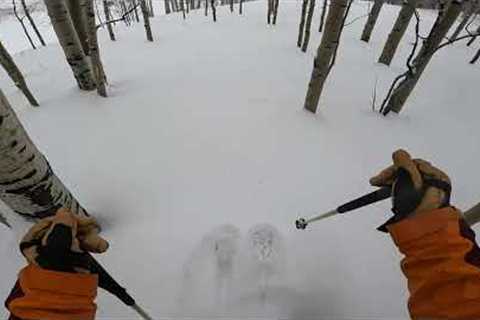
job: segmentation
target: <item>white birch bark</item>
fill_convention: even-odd
[[[146,31],[147,40],[153,42],[153,37],[150,24],[150,21],[148,9],[146,2],[146,0],[139,0],[140,2],[141,9],[144,22],[145,31]]]
[[[107,29],[111,40],[114,41],[116,40],[115,35],[113,29],[112,23],[108,23],[108,21],[112,20],[112,17],[110,12],[110,8],[107,0],[103,0],[103,6],[104,10],[105,18],[107,22]]]
[[[6,49],[0,41],[0,64],[5,70],[9,76],[15,84],[22,92],[28,100],[32,106],[39,106],[37,101],[29,89],[27,85],[23,75]]]
[[[421,49],[413,61],[412,72],[408,73],[406,77],[396,88],[389,99],[385,108],[384,114],[387,114],[391,111],[398,113],[401,111],[404,106],[406,101],[414,89],[423,72],[434,54],[437,48],[445,37],[459,15],[461,10],[461,5],[458,1],[453,1],[448,8],[444,16],[432,29],[428,38],[424,42]]]
[[[362,33],[361,38],[362,41],[369,42],[371,35],[376,23],[384,3],[384,0],[375,0],[372,8],[370,12]]]
[[[69,13],[68,9],[64,0],[45,0],[46,7],[55,32],[66,57],[67,61],[71,68],[80,89],[85,90],[93,90],[96,88],[96,84],[89,60],[85,53]]]
[[[306,14],[308,5],[308,0],[303,0],[302,4],[301,17],[299,26],[299,30],[297,40],[297,47],[301,48],[303,41],[304,31],[306,18]]]
[[[308,46],[310,37],[311,25],[313,17],[313,15],[315,7],[315,0],[310,0],[309,9],[306,21],[305,28],[305,33],[303,43],[301,50],[306,53]]]
[[[396,52],[400,42],[407,29],[411,19],[414,13],[417,2],[417,0],[407,0],[402,6],[396,21],[389,35],[381,55],[378,62],[389,66]]]
[[[93,70],[96,82],[97,90],[98,94],[103,97],[107,97],[106,84],[106,78],[103,66],[100,56],[97,35],[96,21],[94,7],[94,0],[87,0],[86,13],[87,18],[89,51]]]
[[[59,206],[65,207],[78,214],[87,215],[86,212],[53,172],[48,162],[35,146],[21,124],[2,91],[0,89],[0,199],[15,212],[25,217],[32,218],[40,218],[54,214]]]
[[[345,17],[349,1],[347,0],[332,0],[328,13],[325,28],[320,45],[317,50],[316,56],[314,60],[314,65],[305,100],[304,108],[311,112],[315,113],[317,109],[324,84],[333,65],[332,62],[335,56],[339,43]]]

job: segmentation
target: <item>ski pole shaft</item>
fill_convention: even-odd
[[[134,310],[145,320],[153,320],[141,307],[137,305],[135,300],[132,296],[127,293],[126,289],[121,286],[103,267],[103,266],[90,255],[91,265],[93,273],[98,274],[100,287],[101,287],[110,293],[114,295],[126,305],[130,307]]]
[[[301,218],[296,221],[296,229],[305,229],[308,224],[317,221],[339,214],[342,214],[362,207],[391,197],[391,187],[384,187],[361,197],[346,203],[342,205],[335,209],[317,216],[307,219]]]

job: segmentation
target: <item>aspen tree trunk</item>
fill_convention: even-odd
[[[371,35],[376,23],[383,5],[384,4],[384,0],[375,0],[372,8],[370,12],[362,33],[361,38],[362,41],[369,42]]]
[[[149,0],[149,11],[150,17],[154,17],[154,9],[152,0]]]
[[[85,90],[94,90],[96,85],[89,61],[83,49],[79,38],[69,14],[66,4],[63,0],[46,0],[45,2],[48,13],[60,44],[65,54],[67,61],[71,68],[80,89]]]
[[[88,34],[87,19],[86,15],[87,9],[86,10],[88,0],[66,0],[67,5],[70,16],[77,34],[80,40],[84,52],[88,57],[89,53]],[[46,0],[47,2],[52,0]]]
[[[169,0],[164,0],[165,15],[166,14],[170,14],[171,12],[171,10]]]
[[[87,18],[89,35],[89,49],[92,66],[96,81],[97,91],[99,95],[103,97],[107,97],[106,84],[106,78],[102,62],[100,56],[99,48],[98,44],[96,23],[94,7],[94,0],[88,0],[86,10],[87,8]]]
[[[302,5],[301,17],[299,27],[299,31],[297,41],[297,47],[301,48],[303,41],[304,31],[306,15],[308,3],[308,0],[303,0]]]
[[[132,4],[134,7],[134,16],[137,23],[141,22],[140,21],[140,20],[138,12],[137,4],[137,0],[133,0]]]
[[[189,14],[189,0],[185,0],[181,1],[183,2],[186,8],[186,13]]]
[[[104,10],[105,18],[107,22],[111,20],[113,20],[112,19],[109,6],[107,0],[103,0],[103,4]],[[115,35],[113,31],[113,27],[111,23],[107,23],[107,28],[109,35],[110,39],[113,41],[115,41]]]
[[[324,23],[325,17],[327,10],[328,0],[323,0],[322,12],[321,15],[319,28],[319,32],[322,32],[323,30]]]
[[[217,20],[216,13],[215,0],[211,0],[210,5],[211,3],[211,7],[213,19],[214,22],[218,21]]]
[[[171,0],[172,2],[172,8],[174,12],[178,12],[179,11],[179,7],[178,2],[177,0]]]
[[[186,15],[185,8],[184,0],[180,0],[180,5],[184,21],[186,19]]]
[[[10,77],[18,88],[20,90],[21,90],[32,106],[40,106],[36,100],[33,95],[30,91],[23,76],[21,72],[8,52],[0,41],[0,63]]]
[[[281,0],[273,0],[274,5],[273,8],[273,17],[272,24],[275,25],[276,25],[278,13],[279,1]]]
[[[479,222],[480,222],[480,203],[478,203],[478,204],[468,210],[464,212],[464,220],[471,226]]]
[[[239,14],[242,15],[243,13],[243,6],[244,0],[240,0],[239,5]]]
[[[470,62],[470,64],[475,64],[478,60],[480,57],[480,48],[476,53],[475,55]]]
[[[16,2],[15,0],[12,0],[13,10],[15,16],[22,27],[24,33],[33,49],[36,49],[36,47],[26,27],[22,17],[20,17],[17,11]]]
[[[145,29],[147,38],[147,40],[153,42],[153,37],[151,29],[149,17],[148,13],[148,9],[146,4],[146,0],[139,0],[140,2],[141,9],[144,22]]]
[[[459,35],[464,29],[470,19],[478,8],[478,4],[477,4],[470,2],[469,4],[465,3],[465,6],[470,6],[465,8],[463,17],[461,21],[453,33],[448,40],[452,41],[456,40]]]
[[[314,60],[314,65],[305,100],[304,108],[311,112],[315,113],[317,109],[324,84],[333,65],[332,63],[336,53],[337,48],[339,44],[344,21],[349,1],[347,0],[332,0],[328,14],[324,33],[323,33],[321,42]]]
[[[475,36],[471,38],[467,44],[467,46],[469,46],[475,42],[475,40],[476,40],[478,36]],[[479,26],[475,32],[478,34],[480,33],[480,24]]]
[[[25,217],[32,218],[42,218],[54,214],[59,207],[66,207],[74,213],[82,215],[88,215],[86,212],[54,173],[46,159],[35,146],[27,134],[3,93],[0,89],[0,199],[15,212]]]
[[[407,0],[402,6],[402,7],[395,23],[392,30],[389,35],[378,62],[389,66],[395,54],[401,40],[404,34],[407,29],[416,7],[417,0]]]
[[[208,10],[209,0],[205,0],[205,13],[204,11],[205,16],[208,16]]]
[[[25,0],[21,0],[21,3],[24,10],[26,16],[29,21],[29,22],[38,38],[42,46],[46,46],[46,44],[34,21],[30,14],[28,7],[26,4]]]
[[[461,12],[461,5],[458,1],[453,1],[448,8],[443,18],[432,29],[428,38],[424,42],[421,49],[413,61],[413,72],[408,73],[406,78],[396,87],[388,101],[383,114],[386,115],[391,111],[398,113],[401,111],[406,101],[415,87],[422,74],[438,47]]]
[[[310,33],[312,20],[315,7],[315,0],[310,0],[310,2],[308,14],[306,21],[305,30],[305,34],[302,47],[301,50],[304,52],[308,51],[307,50],[310,37]]]
[[[273,9],[273,0],[267,0],[267,24],[271,24],[271,21]]]
[[[120,1],[121,11],[122,9],[122,15],[126,14],[128,11],[127,7],[124,1],[122,1],[124,0]],[[127,26],[130,26],[131,22],[130,21],[130,15],[125,15],[125,17],[124,21]]]
[[[234,1],[232,0],[230,0],[230,10],[232,14],[234,10]]]

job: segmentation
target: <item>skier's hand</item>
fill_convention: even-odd
[[[419,159],[412,159],[406,150],[398,150],[393,153],[393,165],[385,169],[369,180],[372,186],[392,186],[392,194],[393,210],[397,221],[405,217],[418,214],[449,205],[451,185],[451,181],[447,174],[435,167],[425,160]],[[407,179],[399,179],[402,175]]]
[[[85,252],[102,253],[108,249],[108,242],[98,236],[98,231],[99,227],[94,219],[90,217],[83,217],[74,214],[65,209],[59,209],[55,216],[49,217],[41,220],[30,229],[21,241],[20,247],[23,254],[26,258],[28,262],[44,268],[58,271],[71,272],[89,272],[89,259]]]

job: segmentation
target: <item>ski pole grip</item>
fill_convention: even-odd
[[[337,213],[345,213],[359,208],[368,205],[391,197],[392,192],[392,188],[389,186],[387,186],[356,199],[342,205],[337,208]]]
[[[98,275],[99,282],[99,286],[110,293],[114,295],[126,305],[129,306],[134,306],[136,303],[134,299],[127,293],[126,289],[121,286],[113,278],[91,255],[89,255],[91,264],[91,269],[93,273]]]

